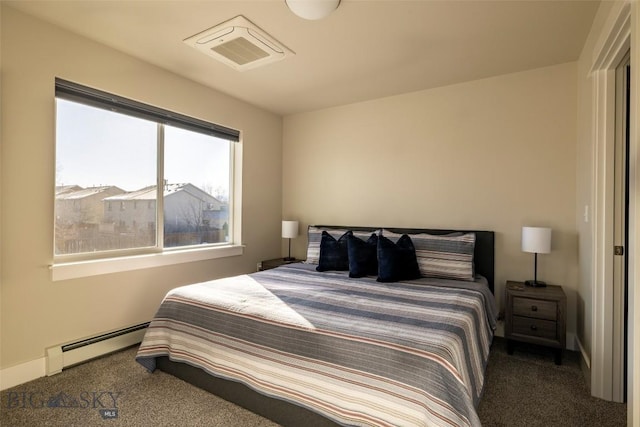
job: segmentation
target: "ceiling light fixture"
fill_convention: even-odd
[[[309,20],[317,20],[325,18],[331,14],[340,5],[340,0],[284,0],[290,10],[299,17]]]

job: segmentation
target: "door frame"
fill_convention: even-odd
[[[592,189],[593,213],[592,231],[593,235],[593,318],[591,358],[591,395],[608,400],[620,401],[625,397],[618,392],[617,384],[624,383],[624,369],[619,369],[613,359],[614,334],[620,335],[623,326],[614,322],[613,273],[613,199],[614,177],[614,156],[616,121],[615,119],[616,69],[631,47],[631,3],[625,2],[610,18],[609,32],[603,34],[594,50],[594,59],[591,71],[593,86],[593,96],[592,103],[594,107],[593,132],[594,140],[593,184]],[[635,221],[630,211],[629,232],[635,231]],[[632,241],[628,250],[629,259],[634,259],[635,248]],[[630,191],[635,186],[630,179]],[[630,287],[632,282],[630,271]]]
[[[618,402],[626,402],[626,386],[627,342],[626,337],[627,325],[626,321],[627,316],[628,254],[629,241],[628,228],[629,167],[628,158],[630,132],[628,120],[630,119],[629,112],[630,95],[628,91],[630,82],[630,76],[628,72],[630,65],[630,51],[628,51],[616,68],[615,121],[614,176],[613,231],[614,247],[620,245],[623,249],[622,254],[613,254],[613,342],[612,351],[614,372],[621,372],[621,376],[613,376],[612,400]]]

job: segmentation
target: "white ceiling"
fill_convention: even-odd
[[[284,115],[383,97],[572,61],[578,58],[599,3],[592,1],[498,1],[344,0],[333,14],[321,21],[307,21],[296,16],[287,9],[284,0],[132,1],[109,0],[105,1],[48,0],[7,2],[16,8],[215,89],[276,113]],[[293,57],[252,70],[239,72],[183,43],[183,39],[242,14],[297,54]]]

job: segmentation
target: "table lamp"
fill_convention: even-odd
[[[545,287],[547,283],[537,280],[537,255],[540,253],[550,253],[551,247],[551,229],[542,227],[522,227],[522,251],[525,252],[534,253],[534,279],[525,281],[525,285],[535,287]]]
[[[291,239],[298,236],[298,229],[299,225],[298,221],[290,221],[282,220],[282,238],[286,238],[289,239],[288,246],[289,250],[288,253],[288,257],[283,258],[286,261],[293,261],[296,259],[293,257],[291,257]]]

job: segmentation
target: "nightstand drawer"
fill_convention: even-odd
[[[542,345],[554,348],[556,364],[561,364],[562,352],[566,345],[566,296],[560,286],[554,285],[548,285],[544,287],[527,287],[523,282],[507,281],[505,292],[505,337],[507,341],[507,353],[512,355],[515,342],[523,342]]]
[[[554,321],[544,320],[518,316],[513,316],[513,333],[521,335],[532,336],[553,340],[557,340],[557,335],[556,330],[558,324]]]
[[[529,298],[517,297],[513,297],[513,315],[524,316],[540,319],[545,319],[554,321],[557,320],[557,303],[554,301],[538,300]]]

